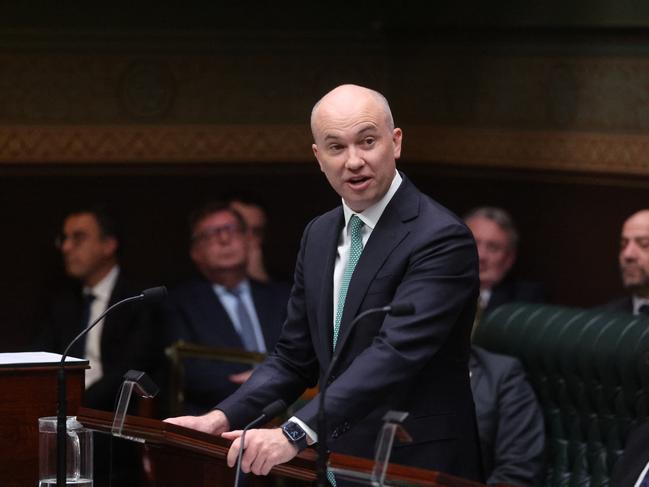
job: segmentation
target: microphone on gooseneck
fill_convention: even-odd
[[[286,409],[286,404],[283,400],[278,399],[264,408],[261,415],[247,425],[245,427],[242,432],[236,467],[235,482],[234,487],[238,487],[239,479],[241,474],[240,469],[243,454],[245,447],[245,437],[246,433],[249,429],[273,418]]]
[[[320,388],[319,405],[317,415],[318,441],[318,456],[316,465],[317,475],[317,483],[318,487],[329,487],[326,470],[327,470],[327,434],[325,406],[325,396],[329,379],[337,363],[344,344],[339,342],[320,384]],[[347,337],[355,325],[364,318],[372,314],[384,313],[394,316],[403,316],[415,314],[415,308],[413,304],[409,302],[395,303],[385,306],[377,308],[371,308],[361,313],[349,324]]]
[[[62,355],[57,376],[58,390],[57,431],[57,487],[66,487],[66,434],[67,408],[66,389],[65,360],[72,347],[78,340],[84,336],[106,316],[113,310],[127,303],[138,301],[143,301],[151,303],[157,303],[167,296],[167,288],[162,286],[147,289],[138,295],[127,298],[120,301],[107,308],[103,313],[88,326],[81,331],[67,346]]]

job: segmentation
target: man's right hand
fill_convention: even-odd
[[[229,421],[223,412],[219,410],[213,410],[206,414],[201,416],[184,416],[168,418],[163,421],[170,423],[211,434],[217,435],[230,430]]]

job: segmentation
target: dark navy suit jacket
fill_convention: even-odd
[[[168,332],[167,341],[172,343],[179,340],[210,346],[244,349],[243,344],[229,316],[214,291],[211,283],[202,278],[197,278],[179,286],[171,291],[165,309]],[[200,360],[188,360],[184,362],[185,390],[185,408],[187,413],[200,414],[212,408],[217,403],[234,392],[239,386],[228,379],[229,375],[251,369],[250,365]],[[290,289],[286,283],[265,283],[250,281],[252,298],[268,352],[272,350],[279,337],[282,326],[286,316],[286,306]]]
[[[527,379],[522,365],[517,358],[489,352],[477,346],[473,346],[470,360],[471,382],[476,409],[485,473],[489,484],[506,484],[520,486],[532,486],[537,484],[543,469],[545,437],[543,415],[535,394]]]
[[[611,477],[611,487],[633,487],[638,479],[642,471],[649,461],[649,423],[645,422],[636,427],[630,434],[627,440],[624,452],[615,465]]]
[[[633,313],[633,300],[629,295],[628,297],[622,298],[609,302],[601,307],[603,310],[607,311],[616,312]]]
[[[336,350],[340,358],[327,392],[328,444],[332,451],[368,457],[372,456],[382,417],[387,410],[407,411],[411,414],[404,425],[413,437],[413,443],[396,445],[392,457],[393,462],[437,470],[472,479],[481,479],[481,462],[468,368],[469,338],[478,292],[477,252],[470,232],[456,216],[420,192],[406,177],[385,210],[366,244],[350,282]],[[280,397],[290,404],[307,387],[315,385],[329,365],[332,356],[333,294],[332,280],[339,236],[345,222],[341,206],[309,222],[304,232],[296,265],[295,281],[288,307],[288,317],[275,351],[237,392],[216,407],[225,412],[233,428],[239,428],[257,416],[262,408]],[[350,330],[350,322],[362,311],[392,302],[412,302],[416,309],[415,315],[397,317],[372,315]],[[295,413],[315,431],[319,396]]]
[[[111,411],[115,409],[116,396],[123,381],[123,375],[130,369],[145,371],[156,381],[164,362],[163,345],[163,338],[156,320],[157,315],[156,310],[146,303],[128,303],[106,316],[100,342],[103,377],[85,391],[83,404],[89,407]],[[64,289],[55,296],[48,305],[41,332],[33,348],[58,353],[62,353],[70,341],[81,331],[82,293],[80,286],[69,289]],[[127,297],[138,295],[142,290],[128,282],[120,272],[109,300],[108,307]],[[85,357],[83,337],[70,351],[70,356]]]
[[[484,312],[484,316],[503,304],[519,301],[521,302],[542,303],[546,301],[546,294],[543,286],[541,283],[529,281],[521,281],[506,277],[505,279],[493,287],[491,297]]]

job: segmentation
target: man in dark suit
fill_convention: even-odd
[[[625,222],[622,228],[620,241],[619,264],[623,285],[629,296],[609,302],[602,308],[608,311],[632,313],[636,315],[649,313],[649,210],[640,210],[629,217]]]
[[[115,220],[103,207],[75,210],[65,218],[61,235],[57,241],[63,258],[66,274],[74,280],[74,284],[57,293],[49,303],[35,348],[61,354],[71,340],[110,306],[123,299],[139,294],[142,290],[133,286],[124,276],[118,264],[119,236]],[[162,341],[156,330],[151,309],[141,303],[131,303],[117,309],[72,348],[70,355],[89,359],[91,368],[86,372],[86,388],[82,404],[91,408],[114,411],[116,397],[126,372],[130,369],[141,370],[154,375],[163,360]]]
[[[64,288],[52,298],[45,312],[41,332],[33,349],[63,353],[69,342],[110,306],[123,299],[139,294],[143,289],[133,286],[124,276],[118,262],[120,240],[116,221],[104,207],[92,207],[77,210],[67,215],[57,244],[62,254],[66,274],[75,281],[73,286]],[[115,310],[72,347],[70,355],[88,359],[91,367],[85,374],[86,387],[83,398],[83,405],[101,410],[114,411],[124,374],[131,369],[147,372],[156,382],[163,363],[163,340],[155,319],[156,311],[141,303],[129,303]],[[112,467],[108,460],[110,447],[107,435],[95,435],[95,486],[111,485],[129,485],[142,474],[139,451],[132,442],[114,439]]]
[[[625,446],[624,452],[615,465],[611,477],[611,481],[610,485],[613,487],[645,487],[649,484],[649,423],[645,422],[638,426],[630,433]]]
[[[504,209],[495,207],[480,207],[472,210],[464,216],[464,221],[471,230],[475,239],[479,257],[480,291],[478,318],[483,317],[494,309],[503,304],[514,301],[541,302],[545,301],[545,294],[541,283],[514,280],[510,277],[509,273],[517,258],[518,232],[510,215]]]
[[[203,345],[234,348],[263,353],[271,351],[278,339],[286,314],[286,306],[290,289],[287,284],[274,282],[264,283],[248,278],[247,273],[249,239],[245,219],[229,205],[216,202],[211,203],[196,211],[190,218],[191,238],[190,255],[201,276],[180,285],[170,293],[165,312],[169,330],[169,341],[182,340]],[[250,366],[241,364],[193,359],[184,362],[184,383],[185,411],[189,414],[201,414],[234,392],[250,375]],[[251,339],[247,340],[245,326],[249,322],[252,327]],[[240,312],[246,313],[242,323]]]
[[[313,151],[322,170],[344,204],[310,222],[303,234],[288,311],[288,317],[275,350],[240,389],[205,416],[171,419],[176,423],[217,434],[240,427],[257,416],[262,408],[280,397],[289,403],[320,379],[329,366],[334,348],[341,358],[328,386],[325,407],[328,420],[327,442],[332,451],[371,457],[383,414],[389,410],[402,410],[411,413],[405,424],[414,442],[395,446],[392,461],[436,470],[481,481],[481,462],[468,372],[469,338],[478,292],[477,253],[469,230],[453,214],[417,190],[407,178],[396,171],[395,162],[401,152],[402,130],[395,128],[387,101],[380,93],[353,85],[343,85],[326,94],[312,110]],[[267,474],[272,466],[288,461],[309,443],[317,441],[316,418],[319,397],[314,398],[280,428],[249,431],[241,468],[256,474]],[[349,325],[360,312],[393,302],[411,302],[417,311],[411,316],[369,316],[352,330]],[[238,453],[240,431],[223,433],[224,438],[234,439],[227,460],[232,466]]]
[[[543,466],[545,437],[543,416],[535,394],[527,379],[522,365],[517,358],[493,353],[474,345],[471,350],[470,365],[472,390],[475,403],[485,474],[488,484],[504,484],[520,486],[535,486],[540,478]]]

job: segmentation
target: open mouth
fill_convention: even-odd
[[[366,176],[357,176],[349,179],[348,179],[347,183],[354,189],[361,189],[365,187],[369,182],[371,178]]]

